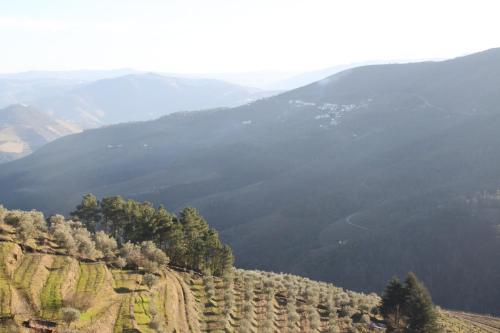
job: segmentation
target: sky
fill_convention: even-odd
[[[34,70],[62,70],[132,68],[142,70],[178,73],[218,73],[247,72],[265,70],[298,72],[330,67],[335,65],[377,60],[449,58],[500,46],[500,21],[498,17],[500,1],[422,0],[222,0],[0,0],[0,73]]]

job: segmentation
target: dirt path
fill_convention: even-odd
[[[191,332],[195,333],[200,331],[198,320],[192,312],[196,311],[195,304],[189,291],[180,277],[179,278],[175,272],[167,271],[165,275],[166,279],[166,288],[165,309],[168,320],[167,327],[167,332]]]
[[[198,314],[196,301],[195,301],[190,289],[186,284],[184,280],[178,274],[174,274],[178,283],[181,288],[183,300],[185,307],[185,312],[187,321],[189,328],[189,332],[196,333],[201,333]]]

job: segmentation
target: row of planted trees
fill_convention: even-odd
[[[343,290],[327,283],[318,282],[292,275],[242,270],[237,270],[226,272],[219,282],[222,286],[217,294],[213,278],[204,276],[203,280],[205,295],[208,301],[202,305],[212,304],[211,300],[221,300],[221,303],[215,302],[220,308],[219,326],[207,326],[206,331],[218,331],[222,326],[227,331],[244,332],[268,332],[285,331],[290,333],[303,331],[329,333],[352,332],[368,332],[370,328],[370,317],[375,316],[378,311],[379,298],[375,294],[366,295]],[[214,305],[209,305],[208,313],[219,313],[210,308]],[[207,322],[212,325],[215,318],[211,318]]]
[[[184,208],[177,217],[162,207],[156,208],[149,203],[143,203],[118,197],[103,198],[100,202],[94,195],[88,194],[71,214],[71,220],[61,215],[54,215],[45,220],[42,213],[35,211],[7,210],[0,205],[0,224],[7,224],[14,228],[16,236],[24,247],[37,248],[41,240],[51,243],[69,255],[92,260],[101,259],[110,264],[121,267],[141,268],[149,272],[155,272],[170,262],[181,267],[202,271],[208,271],[215,275],[221,275],[233,265],[233,255],[229,246],[221,242],[216,231],[209,227],[207,223],[194,208]]]

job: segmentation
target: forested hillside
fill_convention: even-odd
[[[21,160],[0,166],[0,201],[13,208],[36,208],[48,213],[71,212],[84,193],[93,193],[99,198],[118,195],[160,204],[175,211],[187,205],[195,206],[219,230],[222,239],[232,247],[240,267],[288,272],[337,283],[347,288],[368,292],[380,292],[390,277],[414,271],[424,280],[438,304],[452,308],[500,314],[498,279],[500,272],[498,226],[500,222],[499,172],[500,122],[500,49],[491,50],[447,61],[369,66],[348,70],[305,87],[236,108],[174,114],[149,122],[117,125],[62,138]]]

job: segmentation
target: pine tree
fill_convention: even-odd
[[[90,232],[94,233],[101,219],[100,208],[100,204],[96,197],[92,194],[85,194],[80,204],[75,208],[77,209],[69,214],[73,217],[77,217],[86,227]]]
[[[390,332],[402,332],[407,318],[404,313],[404,307],[406,299],[406,291],[403,285],[397,277],[392,278],[386,287],[386,288],[382,297],[382,301],[380,309],[381,314],[383,315],[387,322],[388,330]]]
[[[407,333],[433,333],[438,331],[436,322],[437,316],[430,294],[427,289],[414,273],[409,272],[405,280],[405,291],[406,297],[404,310],[408,317]]]
[[[183,209],[180,215],[180,221],[183,227],[187,244],[186,262],[189,267],[200,270],[204,269],[209,267],[202,267],[204,263],[205,251],[206,234],[208,231],[208,225],[195,208],[188,207]]]
[[[103,217],[104,229],[106,232],[111,234],[115,239],[121,243],[124,242],[122,231],[126,224],[127,218],[125,212],[125,207],[127,203],[122,197],[118,196],[111,197],[107,197],[102,199],[101,204],[101,209]]]
[[[389,332],[422,333],[433,333],[439,331],[437,327],[436,320],[437,315],[429,293],[421,281],[419,281],[415,274],[410,272],[406,276],[404,287],[398,278],[393,278],[387,286],[383,296],[380,311],[387,323]]]
[[[174,264],[184,267],[188,265],[187,259],[188,247],[189,247],[186,239],[184,233],[183,227],[180,223],[176,221],[172,225],[168,230],[165,238],[169,240],[165,244],[163,250],[167,252],[171,257]]]

